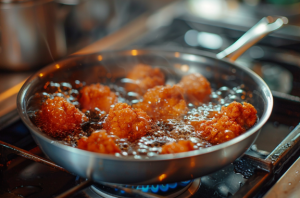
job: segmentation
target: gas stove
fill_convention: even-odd
[[[260,75],[267,83],[272,90],[274,98],[274,108],[271,116],[262,129],[259,136],[252,147],[240,158],[233,163],[214,173],[189,181],[180,181],[176,183],[156,185],[138,185],[114,184],[102,182],[98,183],[76,176],[55,164],[45,157],[30,135],[29,131],[16,114],[15,106],[11,106],[0,119],[0,196],[7,197],[26,197],[30,198],[41,197],[157,197],[271,197],[273,195],[282,195],[282,185],[287,185],[285,196],[298,186],[299,181],[289,181],[291,171],[297,171],[298,158],[300,154],[300,125],[300,90],[299,45],[300,39],[294,31],[290,32],[291,27],[300,32],[299,26],[289,26],[276,33],[272,34],[250,49],[239,59],[238,63],[250,68]],[[144,13],[120,29],[94,43],[78,52],[82,54],[105,49],[150,47],[155,48],[192,48],[216,53],[222,50],[232,43],[257,21],[254,16],[245,14],[248,23],[235,20],[207,19],[189,12],[191,0],[187,3],[175,2],[154,13]],[[7,85],[0,95],[0,102],[12,100],[23,82],[31,73],[16,74],[14,83]],[[8,107],[7,103],[0,103],[4,107]],[[164,19],[158,23],[156,19]]]
[[[300,118],[299,112],[300,108],[300,101],[292,100],[292,98],[279,97],[275,97],[274,102],[274,110],[269,120],[263,128],[260,135],[253,146],[247,151],[245,155],[233,163],[214,173],[191,181],[183,181],[171,184],[153,185],[122,185],[106,183],[93,183],[92,181],[73,175],[44,157],[41,151],[34,142],[30,135],[28,130],[20,120],[1,131],[0,139],[1,159],[0,165],[1,171],[1,187],[0,194],[4,196],[15,197],[21,196],[33,198],[36,197],[51,197],[55,196],[60,197],[243,197],[262,197],[286,171],[294,162],[298,158],[299,154],[300,126],[297,126]]]

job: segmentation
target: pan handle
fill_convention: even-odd
[[[288,23],[288,19],[285,17],[268,16],[263,18],[254,26],[249,30],[240,38],[234,43],[230,46],[221,52],[216,55],[219,59],[227,58],[231,61],[234,61],[248,49],[264,37],[270,33],[280,28],[284,25]]]

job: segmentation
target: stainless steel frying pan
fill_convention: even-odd
[[[71,56],[59,62],[52,64],[41,70],[28,79],[18,94],[17,104],[19,113],[23,121],[27,126],[36,142],[45,154],[56,163],[71,172],[82,177],[91,179],[97,182],[103,181],[107,182],[129,184],[148,184],[174,182],[187,180],[203,176],[215,171],[229,164],[242,155],[252,145],[259,133],[260,129],[265,123],[271,114],[273,103],[272,95],[268,87],[260,77],[250,70],[241,66],[232,63],[238,56],[268,33],[277,29],[286,23],[286,18],[267,17],[263,19],[234,44],[224,51],[216,55],[204,52],[194,51],[133,50],[100,53],[78,56]],[[64,145],[40,131],[31,121],[28,114],[36,108],[31,104],[34,94],[41,91],[43,86],[47,81],[64,82],[69,82],[77,80],[84,81],[88,84],[98,82],[109,81],[124,77],[135,65],[141,63],[160,67],[167,75],[168,82],[176,82],[185,74],[198,72],[207,77],[214,89],[224,86],[233,87],[243,84],[252,92],[253,96],[247,100],[258,110],[259,120],[256,125],[240,136],[225,143],[200,150],[182,153],[155,156],[150,158],[144,157],[137,159],[133,157],[117,157],[112,155],[100,154],[86,151]],[[180,65],[188,65],[188,69],[181,70]],[[221,59],[227,56],[229,60]]]

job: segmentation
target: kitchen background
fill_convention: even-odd
[[[103,50],[146,48],[181,49],[195,49],[208,51],[216,54],[224,49],[234,42],[246,31],[264,16],[273,15],[286,16],[290,24],[270,35],[251,48],[242,56],[238,59],[237,63],[250,68],[262,77],[272,90],[274,97],[274,108],[273,113],[269,121],[264,127],[254,146],[250,149],[245,158],[211,175],[201,178],[201,184],[177,184],[182,187],[195,185],[194,193],[185,196],[206,197],[233,197],[246,196],[248,191],[252,191],[251,196],[264,197],[273,196],[266,194],[270,188],[272,192],[284,193],[279,190],[283,180],[278,180],[293,164],[299,156],[297,136],[299,132],[297,125],[300,121],[300,0],[188,0],[184,1],[150,0],[56,0],[0,0],[0,140],[4,142],[0,146],[1,150],[0,161],[1,178],[0,196],[7,197],[52,197],[60,194],[77,185],[82,183],[83,179],[25,158],[17,157],[4,145],[10,144],[42,156],[32,139],[27,128],[21,123],[16,110],[16,96],[21,86],[28,77],[39,69],[52,62],[72,54],[81,54],[97,52]],[[274,169],[254,171],[253,167],[246,167],[239,165],[253,156],[264,160],[271,159],[275,154],[279,156],[271,162]],[[285,182],[288,195],[292,197],[297,193],[298,175],[293,174],[295,182]],[[95,186],[87,188],[83,191],[77,193],[78,197],[97,197],[99,194]],[[277,152],[273,153],[275,148],[290,143],[291,147],[285,149],[284,155]],[[122,190],[110,189],[107,194],[114,196],[123,196]],[[142,192],[154,192],[150,187],[139,187]],[[279,164],[286,160],[286,165],[279,169]],[[101,189],[109,187],[98,186]],[[264,176],[269,179],[263,181]],[[115,195],[111,191],[119,193]],[[138,193],[137,197],[143,196]]]

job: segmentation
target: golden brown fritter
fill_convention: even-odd
[[[93,84],[88,86],[82,87],[84,88],[80,90],[80,95],[79,102],[83,111],[94,109],[96,107],[103,111],[107,112],[108,113],[111,106],[113,104],[117,103],[117,98],[115,93],[111,91],[109,87],[96,83],[98,84]]]
[[[167,144],[163,146],[162,145],[162,150],[161,154],[168,154],[184,152],[190,151],[194,150],[194,145],[191,141],[187,140],[179,140],[177,143],[175,142]]]
[[[111,154],[120,153],[121,151],[112,138],[108,136],[105,130],[100,130],[92,133],[91,136],[87,137],[82,137],[82,138],[78,140],[78,148],[81,149],[94,152],[106,154]]]
[[[206,78],[202,75],[198,73],[193,73],[195,74],[190,74],[183,77],[179,83],[178,85],[182,87],[184,91],[185,99],[186,97],[187,101],[196,105],[200,105],[198,104],[201,103],[208,101],[209,97],[209,96],[211,93],[211,89],[210,84]]]
[[[41,128],[45,133],[53,137],[65,137],[68,135],[73,133],[75,129],[80,129],[81,123],[88,120],[86,116],[78,109],[74,105],[70,103],[65,99],[61,97],[56,97],[53,99],[47,99],[42,105],[40,110],[36,114],[36,122],[37,126]]]
[[[165,79],[164,75],[160,70],[159,68],[152,68],[151,66],[143,65],[138,65],[125,77],[134,81],[133,83],[127,83],[124,88],[128,91],[130,91],[138,93],[142,95],[149,89],[159,85],[164,85],[165,81]]]
[[[151,122],[152,122],[150,118],[145,112],[140,109],[132,109],[128,104],[124,103],[117,103],[114,108],[109,111],[109,114],[105,121],[103,125],[103,128],[112,133],[120,138],[128,138],[129,141],[134,141],[142,137],[143,136],[150,130],[151,126]]]
[[[222,107],[221,112],[214,115],[215,116],[212,120],[194,121],[191,122],[195,129],[200,135],[202,137],[208,141],[213,144],[219,144],[225,142],[234,138],[245,132],[246,130],[254,125],[257,119],[257,112],[255,108],[251,104],[244,102],[243,105],[237,102],[233,102],[227,107]]]
[[[212,144],[217,144],[225,142],[232,139],[236,137],[242,133],[246,130],[242,127],[236,122],[232,120],[227,116],[224,115],[219,118],[214,118],[213,120],[205,121],[192,121],[191,123],[195,128],[195,129],[200,135],[203,138]]]
[[[237,123],[241,125],[242,127],[249,128],[255,124],[257,119],[257,111],[251,104],[244,102],[243,105],[240,103],[236,102],[232,102],[231,104],[226,107],[222,107],[221,113],[224,114],[225,114],[232,119],[235,119]]]
[[[148,90],[145,94],[142,102],[136,103],[138,104],[133,105],[134,108],[139,108],[146,112],[151,118],[156,119],[170,119],[179,117],[187,113],[187,108],[186,103],[183,97],[181,87],[180,87],[176,85],[172,86],[166,85],[168,86],[158,86]]]

